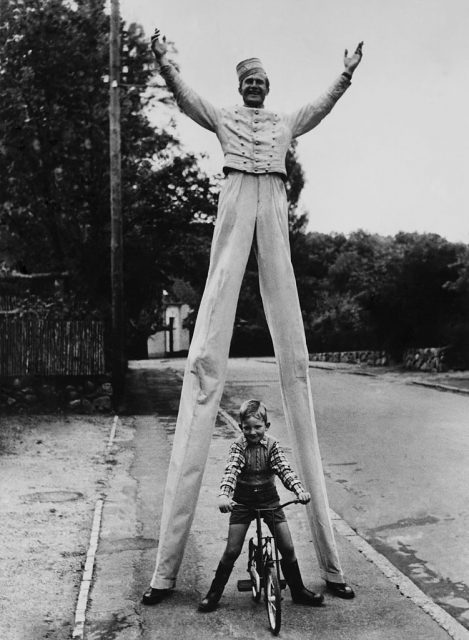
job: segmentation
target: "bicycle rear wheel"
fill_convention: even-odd
[[[265,592],[264,597],[270,629],[275,636],[279,633],[281,625],[281,592],[275,568],[272,566],[266,568],[265,573],[265,582],[264,586]]]

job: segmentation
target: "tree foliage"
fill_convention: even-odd
[[[462,244],[452,243],[435,234],[399,233],[393,237],[384,237],[359,231],[341,240],[340,249],[323,274],[317,289],[320,293],[318,306],[311,308],[306,320],[310,350],[386,349],[397,356],[407,347],[445,346],[455,343],[457,332],[465,325],[465,334],[469,335],[468,308],[463,296],[465,277],[469,256],[468,246]],[[323,245],[328,246],[331,238],[322,237]]]
[[[50,271],[68,271],[73,292],[98,308],[107,309],[110,298],[109,118],[109,19],[104,10],[104,0],[78,0],[72,3],[64,0],[14,0],[6,3],[0,31],[0,176],[0,242],[15,259],[16,267],[25,272]],[[161,86],[153,91],[147,88],[153,75],[151,54],[141,26],[121,24],[122,59],[121,102],[122,174],[125,251],[125,282],[129,317],[136,323],[140,313],[155,303],[164,287],[176,277],[198,280],[206,262],[216,204],[214,185],[201,171],[194,156],[181,154],[173,128],[158,129],[149,122],[146,109],[150,103],[170,103],[170,96]]]

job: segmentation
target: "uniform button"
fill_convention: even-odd
[[[244,159],[243,164],[247,164],[247,161],[245,160]]]
[[[256,109],[255,112],[256,116],[257,115],[259,114],[259,110]]]
[[[254,124],[257,124],[258,122],[258,120],[254,120]]]
[[[255,142],[256,145],[259,145],[260,143],[257,139]]]

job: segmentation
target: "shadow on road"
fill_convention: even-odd
[[[121,415],[152,415],[157,414],[167,416],[177,416],[180,392],[182,382],[179,374],[170,368],[156,370],[150,369],[132,369],[127,372],[125,393]]]

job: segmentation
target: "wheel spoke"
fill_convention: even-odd
[[[266,569],[265,578],[265,601],[269,624],[271,630],[274,635],[278,635],[281,624],[281,596],[277,576],[272,567]]]

